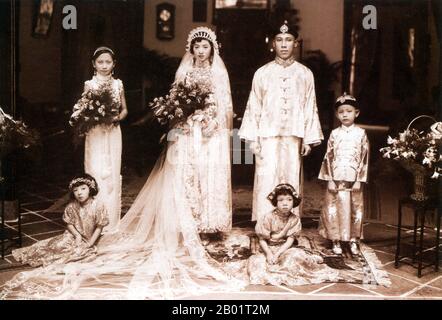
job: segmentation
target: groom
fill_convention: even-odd
[[[288,183],[294,186],[299,194],[300,192],[301,156],[307,156],[311,151],[312,147],[320,144],[323,137],[317,110],[313,74],[307,67],[295,61],[294,50],[297,45],[297,32],[285,21],[273,30],[273,47],[276,53],[275,59],[258,69],[254,75],[252,87],[240,130],[239,136],[249,142],[251,150],[255,155],[256,163],[254,185],[252,218],[253,222],[274,208],[266,198],[276,185],[283,183]]]

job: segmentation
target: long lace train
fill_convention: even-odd
[[[9,299],[15,298],[54,299],[169,299],[214,292],[238,291],[246,284],[225,273],[219,264],[207,254],[200,241],[193,212],[194,206],[192,192],[196,192],[191,183],[195,168],[192,151],[193,139],[191,135],[179,135],[175,141],[169,144],[165,161],[159,159],[148,179],[129,211],[121,221],[118,233],[104,235],[99,244],[98,255],[87,260],[63,265],[54,265],[20,273],[7,283],[0,294],[0,298]]]

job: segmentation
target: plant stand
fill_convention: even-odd
[[[424,201],[428,200],[428,196],[426,196],[426,179],[425,172],[422,172],[418,170],[417,170],[413,172],[414,182],[414,193],[409,197],[412,199],[416,201]]]
[[[419,279],[422,275],[422,269],[435,265],[435,270],[437,273],[439,269],[440,237],[440,228],[442,209],[438,203],[437,199],[434,201],[429,200],[421,201],[417,201],[410,198],[405,198],[400,200],[399,199],[398,213],[398,226],[397,243],[395,259],[395,268],[398,268],[400,262],[405,263],[417,268]],[[401,246],[402,212],[403,205],[411,207],[414,213],[414,226],[413,231],[412,254],[411,256],[400,256]],[[424,249],[423,246],[425,227],[425,216],[428,211],[432,211],[436,210],[437,217],[436,220],[436,237],[434,247]],[[424,266],[422,258],[424,251],[434,251],[434,258],[432,263],[426,264]],[[411,258],[413,262],[400,261],[405,258]],[[419,240],[419,244],[417,244],[417,236],[418,230],[420,228]],[[418,221],[420,221],[420,226],[418,227]]]

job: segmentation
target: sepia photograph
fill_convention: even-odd
[[[442,0],[0,0],[0,300],[171,300],[168,316],[276,315],[275,300],[442,300],[441,244],[442,186],[442,67],[441,62]],[[225,302],[212,308],[203,306],[209,300]]]

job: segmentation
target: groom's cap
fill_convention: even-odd
[[[299,34],[298,33],[298,27],[296,24],[290,23],[290,20],[284,19],[276,19],[275,21],[271,22],[269,27],[270,29],[270,33],[273,38],[277,36],[279,34],[289,34],[293,35],[295,39],[298,39]]]

